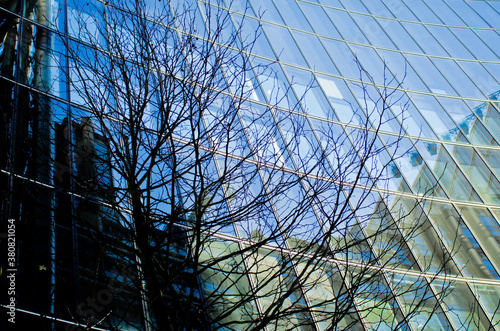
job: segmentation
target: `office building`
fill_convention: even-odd
[[[8,294],[8,236],[2,237],[2,314],[7,314],[10,297],[15,297],[17,326],[26,328],[65,329],[85,325],[100,329],[153,329],[169,323],[174,328],[198,329],[339,330],[500,330],[500,2],[456,0],[298,0],[146,1],[119,24],[118,19],[133,2],[4,0],[0,2],[0,232],[6,233],[12,218],[16,225],[16,294]],[[156,287],[161,299],[147,297]],[[143,261],[148,256],[155,262],[151,265]]]

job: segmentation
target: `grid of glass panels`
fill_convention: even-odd
[[[290,88],[300,100],[316,144],[325,147],[329,138],[321,137],[325,127],[339,126],[338,134],[351,133],[346,126],[360,124],[353,119],[353,107],[364,109],[370,121],[369,130],[380,124],[378,143],[394,158],[389,181],[378,187],[380,193],[387,189],[393,194],[426,195],[422,211],[434,232],[408,244],[409,256],[416,258],[419,272],[436,271],[426,260],[441,253],[429,248],[440,241],[452,258],[453,274],[462,278],[440,305],[444,316],[435,316],[425,325],[425,329],[465,329],[473,319],[477,329],[487,329],[497,323],[500,292],[498,253],[500,248],[498,215],[500,182],[493,155],[499,151],[497,128],[494,119],[499,111],[497,99],[500,88],[497,73],[500,67],[499,31],[500,5],[492,1],[384,1],[380,0],[292,1],[268,1],[247,0],[247,16],[261,22],[263,34],[257,41],[252,60],[255,64],[272,63],[280,84]],[[407,102],[404,112],[396,105],[380,119],[370,109],[376,105],[366,96],[377,92],[373,85],[386,89]],[[403,313],[411,311],[411,299],[397,294],[400,288],[418,279],[397,274],[391,287]],[[310,305],[314,305],[315,298],[334,294],[325,277],[324,286],[304,291]],[[364,316],[361,302],[358,307],[360,319],[368,329],[373,328],[370,316]],[[409,325],[410,329],[420,329],[419,321],[425,321],[425,317],[414,316]],[[264,96],[272,96],[264,77],[259,77]],[[393,207],[398,204],[411,206],[412,197],[404,200],[393,198]],[[318,317],[315,324],[320,330],[327,326]],[[403,135],[398,144],[399,150],[392,149],[399,133]],[[369,225],[365,230],[368,236],[371,230]],[[390,323],[381,327],[394,328]],[[485,280],[489,285],[478,285]]]
[[[500,287],[496,252],[499,248],[498,227],[498,191],[500,187],[494,159],[489,156],[498,152],[498,131],[491,117],[498,117],[497,97],[500,86],[497,73],[500,68],[500,51],[498,47],[500,8],[498,1],[399,1],[357,0],[274,2],[269,4],[254,0],[248,0],[254,13],[262,12],[262,26],[265,36],[258,41],[260,47],[256,47],[258,61],[279,61],[278,68],[297,95],[302,95],[308,82],[313,84],[302,101],[309,120],[315,129],[331,124],[327,120],[349,123],[352,117],[350,105],[367,106],[365,90],[370,91],[372,84],[398,90],[409,102],[404,114],[392,113],[387,115],[379,133],[381,144],[388,146],[402,127],[405,155],[390,154],[396,158],[393,167],[394,177],[388,188],[393,191],[427,194],[425,213],[440,239],[429,237],[423,240],[442,240],[452,254],[458,275],[465,279],[442,303],[447,322],[433,320],[427,328],[463,328],[472,301],[483,310],[477,314],[495,323],[498,319],[497,307]],[[425,242],[410,245],[411,254],[418,259],[425,260]],[[491,284],[484,287],[475,283],[474,279],[492,280]],[[359,89],[362,82],[371,85],[366,89]],[[366,77],[360,68],[365,69],[372,78]],[[429,194],[428,187],[437,188]],[[457,236],[461,244],[456,245]]]
[[[388,269],[378,275],[380,282],[364,284],[366,297],[357,298],[350,317],[338,324],[370,329],[392,329],[396,327],[418,330],[464,329],[471,325],[483,330],[498,327],[500,287],[500,100],[500,2],[451,0],[318,0],[274,1],[242,0],[231,5],[231,14],[235,22],[240,21],[245,11],[245,33],[253,34],[257,28],[261,33],[254,46],[251,61],[254,66],[270,66],[272,75],[254,70],[255,76],[247,85],[252,91],[248,106],[270,121],[252,122],[247,131],[248,145],[252,147],[252,132],[258,132],[266,125],[276,127],[275,135],[269,138],[272,151],[260,150],[256,161],[291,169],[298,174],[320,175],[321,170],[303,160],[315,153],[349,146],[358,132],[379,128],[374,142],[380,152],[373,162],[388,165],[384,170],[385,180],[374,183],[373,189],[363,201],[356,201],[356,192],[351,196],[343,189],[339,189],[359,218],[371,214],[363,229],[353,230],[368,237],[386,218],[401,219],[398,215],[385,215],[384,210],[418,213],[425,220],[428,230],[406,243],[405,222],[387,230],[390,236],[401,236],[399,269],[408,269],[415,273],[396,272],[390,269],[390,260],[381,264]],[[66,114],[77,113],[78,96],[73,94],[62,70],[67,66],[63,48],[51,34],[59,31],[84,40],[87,36],[78,34],[75,17],[83,17],[89,31],[99,28],[100,19],[77,10],[72,1],[50,1],[34,7],[26,1],[7,1],[1,4],[4,22],[16,22],[9,31],[22,36],[28,28],[39,38],[9,39],[5,32],[2,42],[2,77],[28,88],[44,93],[54,106],[53,120],[61,122]],[[308,312],[293,315],[293,324],[320,330],[328,328],[333,306],[318,303],[332,301],[342,292],[340,279],[356,276],[356,269],[341,264],[343,256],[337,256],[310,275],[319,286],[299,288],[287,304],[308,307]],[[284,264],[282,279],[292,279],[311,266],[300,259],[284,259],[269,246],[252,267],[265,269]],[[249,277],[233,276],[237,279],[229,283],[227,293],[266,291],[258,285],[263,279],[272,287],[264,272],[249,270]],[[234,241],[215,240],[210,254],[232,249],[255,232],[252,224],[236,224],[228,233],[234,235]],[[265,105],[280,100],[279,91],[288,91],[288,98],[300,104],[285,121],[278,121],[280,112],[289,114],[288,103],[281,101],[272,117]],[[20,56],[8,59],[13,50],[24,48],[43,59],[45,71],[40,73]],[[272,200],[272,222],[286,226],[285,216],[296,206]],[[422,297],[428,307],[413,312],[414,298],[405,296],[406,290],[419,283],[425,290]],[[201,276],[207,293],[232,278],[208,273]],[[301,219],[307,229],[318,228],[322,221],[322,213],[312,208]],[[397,103],[378,116],[379,100],[373,95],[386,90]],[[290,232],[286,247],[292,252],[299,241],[308,239],[302,228]],[[390,292],[394,300],[373,310],[373,293]],[[446,275],[454,278],[454,283],[440,277],[439,256],[450,256]],[[245,307],[256,314],[266,309],[266,297]],[[291,188],[287,193],[291,198],[302,196],[310,182]],[[367,254],[377,254],[377,246],[349,257],[361,263]],[[431,296],[445,285],[451,293],[439,301]],[[338,159],[323,165],[334,175]],[[303,136],[297,136],[292,123],[301,123]],[[346,232],[335,237],[339,242],[353,234]],[[364,170],[370,178],[373,170],[367,165]],[[325,201],[336,193],[323,192]],[[427,321],[432,308],[438,312]],[[95,1],[92,6],[105,6],[103,2]],[[343,144],[331,145],[332,137]],[[360,155],[362,149],[352,146]]]

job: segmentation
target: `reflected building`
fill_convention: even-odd
[[[297,307],[295,313],[275,323],[270,329],[287,329],[290,324],[301,330],[328,330],[335,312],[336,295],[344,285],[342,261],[351,259],[361,264],[384,251],[391,259],[380,258],[381,282],[364,286],[364,297],[356,298],[348,316],[338,323],[340,329],[466,330],[500,330],[500,2],[455,0],[268,0],[233,1],[229,14],[233,23],[245,19],[243,34],[258,34],[250,59],[255,75],[244,84],[250,92],[248,103],[271,116],[270,103],[284,113],[289,105],[276,95],[286,90],[306,128],[305,139],[328,155],[329,140],[324,132],[338,132],[339,136],[351,137],[358,129],[377,133],[374,143],[380,152],[373,164],[383,164],[382,178],[363,200],[362,230],[358,224],[331,239],[330,251],[361,235],[397,243],[388,248],[368,242],[356,252],[322,255],[327,263],[310,275],[316,280],[314,288],[289,288],[289,299],[283,304]],[[0,219],[1,233],[6,233],[8,219],[16,219],[17,261],[16,296],[18,329],[76,329],[82,304],[100,297],[102,308],[95,309],[90,322],[98,329],[146,330],[148,311],[141,290],[129,230],[106,202],[116,200],[110,143],[96,129],[79,96],[71,88],[68,77],[71,65],[64,47],[81,36],[71,35],[77,17],[87,19],[92,16],[80,9],[88,3],[97,8],[107,8],[109,2],[72,0],[66,1],[0,0]],[[183,302],[186,289],[193,289],[193,329],[202,329],[209,318],[224,316],[214,328],[226,324],[236,329],[250,328],[252,320],[272,304],[272,299],[258,293],[273,288],[283,279],[292,281],[309,266],[267,246],[250,256],[238,254],[195,276],[184,231],[170,229],[175,245],[171,268],[179,270],[179,282],[164,298],[170,303]],[[210,249],[200,260],[241,249],[242,240],[258,241],[267,235],[251,227],[247,236],[214,236]],[[283,241],[289,256],[305,247],[321,251],[302,234],[291,233]],[[7,243],[2,236],[1,302],[3,315],[7,310]],[[276,125],[276,135],[267,137],[274,149],[285,149],[288,126],[262,121],[259,128]],[[220,313],[231,309],[244,293],[253,293],[256,299],[227,315]],[[275,165],[283,169],[290,163],[297,164],[293,156],[276,158]],[[428,290],[405,297],[405,290],[416,284]],[[383,306],[372,293],[392,293]],[[280,268],[280,278],[267,279],[266,270]],[[388,107],[377,94],[386,90],[392,101]],[[109,285],[119,283],[120,296],[106,297],[114,289]],[[203,11],[202,1],[191,0],[193,11]],[[266,150],[257,150],[256,163],[266,158]],[[318,212],[312,207],[310,219],[320,223]],[[97,31],[100,23],[97,18],[86,26]],[[423,224],[416,233],[410,229],[416,219]],[[98,242],[112,242],[111,249],[102,249]],[[414,312],[414,298],[424,303]],[[446,297],[433,296],[446,287]],[[258,74],[262,65],[272,73]],[[219,6],[229,6],[230,1],[219,1]],[[12,327],[4,319],[2,329]],[[348,202],[356,215],[355,202]]]

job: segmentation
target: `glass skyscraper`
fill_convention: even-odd
[[[15,297],[17,325],[50,329],[76,329],[78,323],[101,329],[149,330],[161,326],[159,313],[147,296],[152,286],[144,264],[135,209],[140,203],[154,230],[146,235],[168,282],[159,281],[164,308],[191,316],[187,329],[281,330],[500,330],[500,2],[490,0],[325,0],[144,1],[141,14],[152,27],[159,45],[145,47],[124,21],[122,27],[113,20],[123,8],[112,1],[46,0],[0,0],[0,220],[2,228],[2,319],[8,314],[10,299]],[[117,49],[110,46],[120,31],[126,33],[114,42],[130,53],[116,56],[146,70],[129,80],[117,61],[100,66],[100,72],[88,73]],[[119,112],[145,97],[142,119],[137,119],[141,140],[138,148],[130,131],[120,131],[130,117]],[[152,173],[136,186],[148,194],[135,201],[125,161],[137,154],[139,174]],[[16,268],[8,265],[8,227],[12,219],[16,225]],[[167,104],[177,121],[170,132],[159,124]],[[9,295],[9,269],[16,269],[16,293]],[[211,39],[231,42],[209,50]],[[217,94],[204,102],[205,86]],[[155,163],[140,155],[160,155]],[[157,19],[160,10],[166,10],[164,22]],[[220,28],[219,35],[210,34],[212,26]],[[79,68],[79,55],[89,66]],[[1,326],[14,327],[6,319]]]

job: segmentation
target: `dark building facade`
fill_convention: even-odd
[[[252,135],[267,131],[265,148],[255,148],[251,158],[244,159],[249,168],[257,165],[300,177],[298,188],[291,185],[280,202],[269,193],[267,214],[244,226],[238,221],[208,232],[213,240],[202,253],[192,258],[188,228],[194,225],[195,213],[173,210],[158,212],[168,220],[149,235],[156,259],[164,261],[165,280],[158,281],[167,310],[192,317],[187,329],[250,329],[257,326],[271,330],[326,330],[333,327],[357,330],[500,330],[500,91],[500,2],[455,0],[296,0],[244,1],[220,1],[208,8],[227,10],[230,25],[246,19],[242,35],[258,33],[248,61],[252,75],[243,80],[248,108],[261,115],[252,124],[244,110],[238,114],[246,146],[255,145]],[[93,17],[90,7],[102,13],[112,13],[113,1],[70,1],[0,0],[0,160],[1,328],[5,330],[75,330],[82,325],[99,330],[149,330],[157,326],[143,282],[132,214],[124,206],[124,193],[113,152],[131,153],[128,137],[122,137],[123,145],[117,149],[96,124],[88,105],[70,82],[73,67],[68,49],[72,43],[89,42],[81,31],[83,21],[89,35],[110,28],[103,17]],[[320,171],[308,169],[302,153],[312,146],[323,155],[323,163],[334,175],[342,166],[339,150],[346,148],[363,155],[355,136],[369,137],[371,132],[377,156],[360,167],[368,179],[358,188],[349,177],[322,176]],[[341,196],[354,223],[342,223],[343,230],[330,231],[326,249],[313,240],[314,230],[324,233],[324,212],[308,194],[310,179],[338,184],[338,196],[327,190],[318,195],[326,201]],[[356,272],[349,273],[350,268],[363,268],[368,261],[377,260],[370,268],[382,280],[363,285],[361,296],[353,297],[345,319],[334,321],[342,288],[355,288]],[[308,258],[325,264],[311,264],[322,272],[307,272],[309,281],[282,290],[288,296],[278,304],[292,311],[262,326],[257,323],[275,303],[279,285],[298,278],[311,266]],[[191,11],[201,25],[209,25],[204,1],[189,1]],[[235,209],[235,186],[223,184],[218,195],[227,197],[227,210]],[[365,237],[357,251],[345,253],[347,238]],[[220,175],[222,167],[215,156],[206,171]],[[282,230],[278,238],[267,241],[269,223]],[[185,32],[177,26],[179,36],[192,34],[203,40],[202,27]],[[302,222],[301,227],[287,229],[290,214]],[[244,248],[264,239],[254,256]],[[415,220],[424,222],[424,227],[405,233]],[[387,104],[380,91],[394,97],[393,103]],[[356,187],[363,199],[351,195],[349,187]],[[388,238],[377,244],[381,227]],[[233,101],[240,96],[225,85]],[[301,129],[295,128],[291,119],[300,118]],[[152,12],[156,5],[145,0],[144,5]],[[183,2],[167,1],[164,6],[177,6]],[[223,68],[227,82],[232,68]],[[286,208],[305,211],[297,216]],[[259,73],[261,67],[272,68],[271,72]],[[379,252],[392,255],[386,262]],[[294,151],[294,138],[302,141]],[[382,294],[391,298],[382,304]],[[383,224],[394,219],[394,227]],[[217,261],[225,253],[229,258]],[[291,117],[278,120],[285,113]]]

